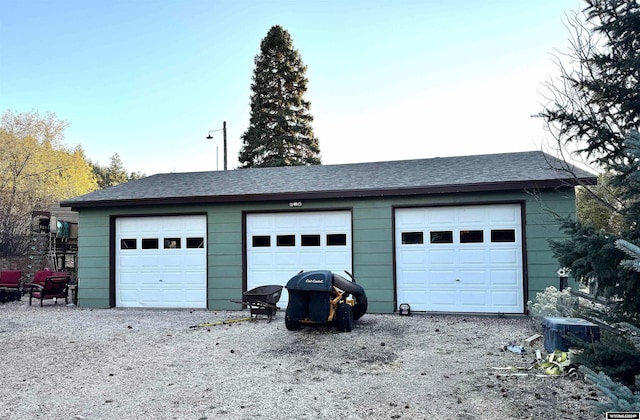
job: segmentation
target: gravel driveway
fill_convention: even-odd
[[[179,310],[85,309],[46,302],[44,309],[21,301],[0,304],[0,345],[3,362],[0,390],[0,415],[13,419],[247,419],[251,418],[306,419],[330,418],[351,419],[551,419],[600,418],[593,413],[588,401],[595,398],[594,387],[580,379],[565,377],[512,376],[512,372],[493,368],[531,365],[534,348],[525,357],[502,349],[510,340],[520,342],[535,332],[527,318],[414,315],[410,317],[366,314],[351,333],[339,333],[327,326],[287,331],[281,311],[270,324],[265,319],[206,327],[189,328],[197,324],[247,317],[250,312],[224,312]]]

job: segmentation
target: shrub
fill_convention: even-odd
[[[538,292],[534,301],[528,301],[527,304],[529,315],[538,328],[543,318],[548,316],[555,317],[572,317],[576,311],[578,299],[570,293],[570,288],[560,291],[553,286],[549,286],[542,292]]]

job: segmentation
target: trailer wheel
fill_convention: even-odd
[[[353,328],[353,311],[352,306],[346,303],[339,303],[337,307],[336,314],[336,324],[338,331],[345,332],[351,332]]]
[[[301,323],[298,321],[291,319],[287,310],[285,314],[285,325],[287,329],[288,330],[292,331],[296,331],[301,329]]]

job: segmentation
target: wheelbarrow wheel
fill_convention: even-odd
[[[292,331],[296,331],[301,329],[301,323],[298,321],[291,319],[291,318],[288,311],[288,309],[285,314],[285,325],[287,329],[288,330]]]
[[[337,307],[336,314],[336,324],[338,331],[345,332],[351,332],[353,328],[353,310],[352,306],[346,303],[339,303]]]

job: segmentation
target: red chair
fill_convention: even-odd
[[[23,294],[31,293],[30,292],[34,285],[39,285],[44,286],[45,281],[47,277],[53,275],[53,272],[49,269],[44,269],[34,273],[33,281],[23,284],[22,293]]]
[[[21,282],[22,272],[18,270],[6,270],[4,271],[0,271],[0,301],[4,302],[11,300],[21,300]]]
[[[53,275],[49,276],[45,279],[44,284],[32,283],[30,291],[29,303],[31,306],[33,298],[40,299],[40,305],[42,308],[44,299],[55,299],[54,301],[57,305],[57,298],[64,298],[66,303],[68,303],[68,284],[70,280],[70,276],[66,273],[62,273],[65,275]]]
[[[51,270],[47,269],[43,270],[41,270],[34,273],[33,283],[37,284],[44,285],[46,278],[53,275],[54,274]]]

